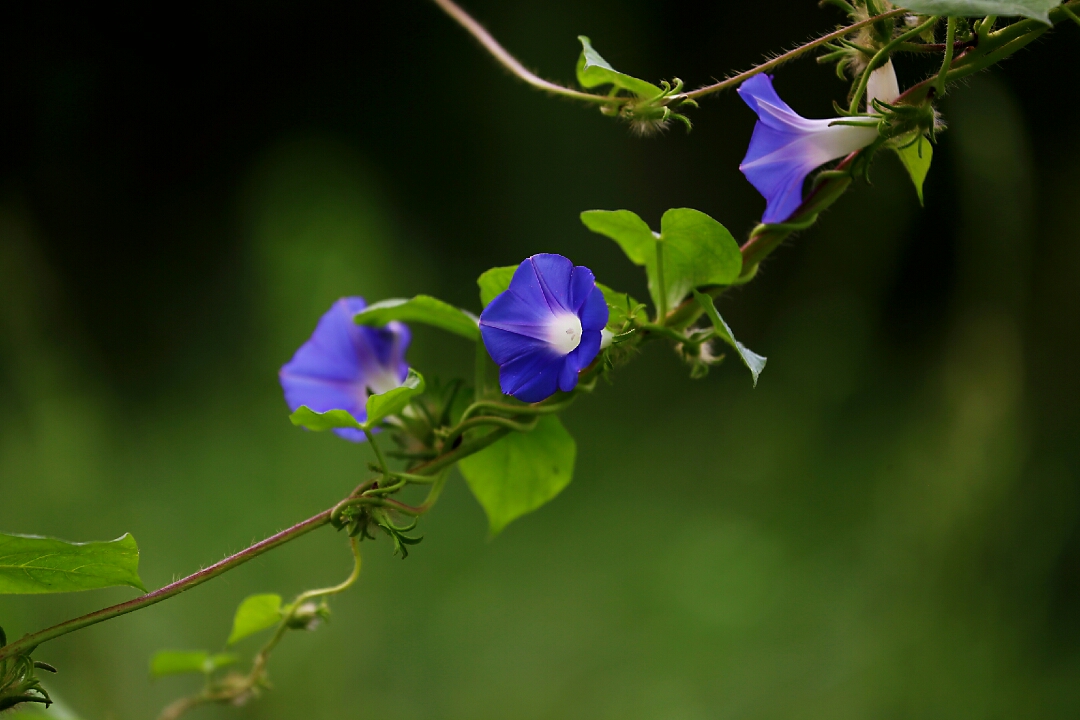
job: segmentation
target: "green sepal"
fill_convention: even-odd
[[[155,653],[150,662],[150,675],[154,678],[183,674],[200,674],[209,675],[221,668],[236,663],[239,659],[236,655],[228,653],[212,654],[206,651],[177,651],[165,650]]]
[[[414,369],[410,368],[407,376],[402,385],[384,393],[369,396],[366,403],[367,417],[365,424],[368,429],[375,427],[387,417],[400,413],[409,403],[413,398],[423,393],[425,389],[424,377]]]
[[[615,70],[592,46],[589,38],[583,35],[578,37],[582,45],[582,52],[578,60],[576,72],[578,81],[584,88],[591,89],[606,85],[612,85],[619,89],[625,90],[640,98],[651,99],[663,95],[664,91],[659,87],[646,81],[638,79]]]
[[[617,332],[623,330],[627,323],[640,324],[648,323],[648,319],[645,310],[645,306],[626,293],[616,291],[598,282],[597,286],[603,294],[609,310],[609,319],[606,327],[610,330]]]
[[[515,519],[535,510],[552,500],[571,482],[576,455],[576,444],[559,419],[553,415],[540,416],[536,428],[526,433],[513,432],[482,451],[460,460],[459,467],[471,490],[487,514],[491,536],[496,535]]]
[[[356,315],[354,319],[357,324],[365,325],[382,326],[392,321],[415,322],[430,325],[474,341],[480,338],[477,317],[466,311],[448,304],[436,298],[426,295],[419,295],[409,299],[389,299],[372,304]]]
[[[757,354],[747,348],[735,339],[730,328],[719,314],[711,297],[695,290],[694,296],[709,318],[718,336],[726,343],[735,349],[743,363],[751,371],[754,386],[756,387],[759,376],[764,369],[768,359]]]
[[[425,384],[422,375],[414,369],[410,368],[407,377],[402,385],[385,393],[369,395],[366,405],[367,419],[362,424],[347,411],[338,409],[322,412],[315,411],[303,405],[290,415],[290,420],[294,425],[313,431],[323,431],[344,428],[370,430],[378,425],[387,417],[401,412],[413,398],[424,392]]]
[[[139,551],[136,541],[129,533],[113,541],[78,543],[43,537],[0,534],[0,594],[35,594],[72,592],[118,586],[129,586],[145,592],[146,588],[138,575]]]
[[[907,143],[894,149],[908,173],[915,187],[920,204],[924,206],[924,182],[931,166],[933,155],[933,145],[919,132],[914,139],[909,138]]]
[[[230,646],[248,637],[278,624],[283,617],[281,596],[276,594],[256,594],[248,597],[241,602],[235,614],[232,629],[227,642]]]

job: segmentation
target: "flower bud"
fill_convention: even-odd
[[[317,604],[314,602],[305,602],[292,613],[286,624],[290,629],[295,629],[311,631],[315,630],[323,621],[329,619],[329,608],[324,604]]]
[[[873,101],[877,100],[887,104],[894,104],[900,94],[897,77],[891,59],[886,64],[874,70],[869,77],[866,89],[866,104],[867,112],[874,112]]]

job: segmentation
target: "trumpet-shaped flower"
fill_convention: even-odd
[[[341,298],[323,315],[311,337],[297,351],[291,360],[280,369],[279,377],[288,407],[294,412],[303,405],[317,412],[345,410],[360,422],[366,421],[366,403],[369,395],[387,392],[401,385],[409,372],[403,357],[410,341],[410,332],[404,324],[395,321],[382,328],[358,326],[352,318],[367,306],[362,297]],[[366,438],[361,430],[350,428],[334,429],[339,436],[354,442],[361,442]]]
[[[608,321],[608,308],[591,270],[556,254],[539,254],[526,259],[516,270],[508,289],[493,299],[481,314],[480,327],[485,347],[500,369],[500,385],[503,392],[527,403],[540,402],[560,390],[568,392],[576,387],[579,372],[598,355],[601,345],[601,335]]]
[[[802,203],[802,191],[805,179],[810,172],[829,161],[843,157],[872,143],[879,136],[876,128],[834,124],[843,118],[809,120],[801,117],[779,98],[773,87],[771,78],[765,74],[752,77],[737,89],[741,97],[759,117],[747,153],[739,168],[755,188],[766,198],[767,207],[762,219],[763,223],[779,223],[788,219]]]

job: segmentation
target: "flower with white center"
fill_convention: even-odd
[[[781,223],[788,219],[802,203],[804,182],[808,174],[825,163],[843,157],[872,143],[878,136],[877,128],[835,124],[844,118],[809,120],[801,117],[779,98],[772,85],[772,78],[766,75],[757,75],[743,83],[738,90],[741,97],[758,116],[747,154],[739,168],[755,188],[766,198],[767,206],[762,223]]]
[[[367,419],[366,404],[370,394],[381,394],[401,386],[408,374],[408,367],[403,358],[411,338],[409,330],[404,324],[395,321],[382,328],[359,326],[353,318],[367,306],[362,297],[341,298],[323,315],[311,337],[280,370],[279,377],[288,407],[295,412],[301,405],[321,413],[333,410],[345,410],[361,423]],[[356,442],[366,440],[363,431],[352,428],[340,428],[333,431],[341,437]]]
[[[576,387],[578,375],[599,353],[604,329],[608,320],[608,308],[592,272],[560,255],[539,254],[526,259],[516,270],[508,289],[493,299],[480,316],[480,329],[486,349],[500,369],[500,385],[503,393],[528,403],[540,402],[560,390],[568,392]]]

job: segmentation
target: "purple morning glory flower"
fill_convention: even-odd
[[[403,357],[410,341],[410,332],[404,324],[395,321],[380,329],[357,325],[352,318],[367,306],[362,297],[341,298],[321,317],[313,334],[297,351],[291,360],[280,369],[279,377],[288,407],[294,412],[303,405],[319,413],[337,409],[348,411],[359,422],[366,421],[366,403],[369,395],[387,392],[401,385],[409,372]],[[351,428],[334,429],[339,436],[354,442],[361,442],[366,438],[361,430]]]
[[[537,254],[525,260],[516,270],[508,289],[493,299],[480,316],[480,328],[485,347],[500,369],[500,384],[503,392],[527,403],[538,402],[552,396],[558,389],[568,393],[576,387],[579,372],[597,356],[601,346],[601,334],[608,322],[608,309],[602,293],[596,285],[592,271],[557,254]]]
[[[807,175],[822,164],[845,156],[872,143],[879,136],[876,128],[831,124],[842,118],[810,120],[801,117],[779,98],[773,87],[771,77],[763,74],[752,77],[737,89],[741,97],[759,117],[747,153],[740,168],[752,185],[766,198],[767,207],[762,219],[763,223],[779,223],[788,219],[802,203],[802,188]]]

